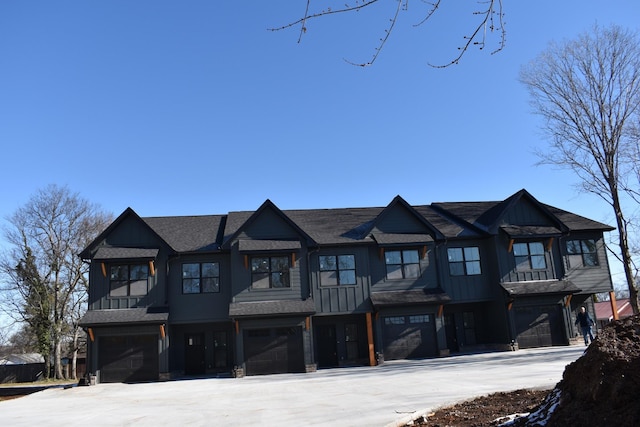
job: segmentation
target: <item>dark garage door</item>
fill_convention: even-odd
[[[566,345],[562,318],[561,307],[558,305],[544,305],[542,306],[519,307],[515,309],[515,317],[517,341],[520,348],[528,348],[558,345]]]
[[[257,375],[279,373],[292,373],[305,371],[302,337],[302,331],[300,327],[283,327],[281,328],[258,329],[246,330],[244,336],[244,348],[246,363],[246,375]]]
[[[98,365],[100,370],[100,382],[122,382],[151,381],[158,380],[159,368],[158,335],[139,335],[137,336],[109,336],[101,337],[99,343]]]
[[[437,355],[437,342],[433,315],[429,314],[422,315],[394,316],[388,316],[383,318],[384,357],[386,360],[403,359],[430,357]]]

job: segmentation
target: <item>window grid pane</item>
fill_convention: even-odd
[[[252,288],[257,289],[282,288],[290,287],[289,257],[285,256],[277,257],[260,257],[251,259],[252,275]]]
[[[320,281],[322,286],[337,286],[338,284],[338,278],[335,271],[321,271],[320,274]]]
[[[183,277],[182,282],[183,290],[183,294],[212,293],[219,292],[219,263],[215,262],[207,262],[203,263],[188,263],[182,265],[182,273]]]
[[[447,252],[449,263],[449,271],[451,276],[476,275],[481,275],[480,256],[479,247],[465,247],[463,248],[448,248]]]
[[[345,271],[340,271],[339,274],[340,284],[343,285],[355,285],[356,283],[356,279],[355,270],[347,270]]]
[[[515,266],[517,271],[536,270],[542,270],[547,268],[544,245],[540,242],[530,242],[528,243],[515,243],[513,246],[513,251],[515,259]]]
[[[355,255],[339,255],[337,256],[319,256],[320,274],[320,284],[323,286],[356,285],[355,272]]]
[[[385,258],[387,269],[387,279],[408,279],[417,278],[420,276],[419,255],[417,250],[405,250],[401,251],[385,251]]]
[[[148,288],[149,267],[147,263],[144,264],[118,265],[112,265],[109,269],[109,297],[143,296],[147,294]]]
[[[597,247],[595,239],[586,239],[584,240],[573,240],[567,241],[567,251],[569,267],[571,268],[588,267],[594,267],[598,266]]]

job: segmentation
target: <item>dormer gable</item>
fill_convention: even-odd
[[[78,255],[83,259],[93,259],[96,255],[102,249],[101,253],[105,253],[105,248],[110,253],[133,254],[127,249],[156,249],[162,246],[169,246],[132,208],[129,207],[117,218],[96,238]]]
[[[308,245],[314,245],[313,239],[272,202],[268,198],[256,211],[250,214],[246,212],[229,213],[229,219],[228,224],[233,225],[239,218],[241,222],[237,225],[237,229],[231,230],[231,234],[225,236],[224,242],[222,246],[225,249],[229,249],[233,241],[238,240],[244,240],[246,247],[256,247],[256,245],[245,241],[257,241],[270,242],[265,248],[272,246],[275,249],[291,249],[286,242],[299,242],[303,241]],[[248,214],[248,218],[244,219],[242,218]]]
[[[545,205],[541,203],[525,190],[523,189],[488,210],[479,217],[477,222],[481,224],[492,234],[498,234],[501,230],[511,237],[549,237],[566,233],[568,229]]]
[[[401,197],[398,194],[387,207],[385,207],[364,232],[362,237],[371,236],[379,245],[392,244],[425,243],[443,239],[444,237],[437,229]]]

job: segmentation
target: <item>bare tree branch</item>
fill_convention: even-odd
[[[500,39],[496,48],[490,54],[494,54],[504,49],[506,42],[506,34],[503,4],[503,0],[484,0],[477,3],[483,6],[481,10],[473,12],[472,15],[481,17],[479,23],[471,29],[470,35],[464,37],[465,42],[458,49],[458,53],[449,63],[441,65],[428,64],[436,68],[445,68],[454,64],[458,64],[467,51],[473,46],[483,50],[487,43],[489,33],[500,32]],[[308,22],[315,19],[322,18],[337,14],[354,13],[373,5],[383,3],[378,0],[365,0],[357,1],[353,4],[345,4],[337,8],[326,7],[318,12],[311,12],[312,0],[306,0],[305,10],[301,18],[279,27],[269,28],[270,31],[278,31],[291,28],[300,25],[298,40],[299,44],[308,30]],[[388,25],[384,30],[384,35],[380,38],[372,56],[368,61],[360,62],[344,59],[349,64],[362,67],[370,66],[376,61],[391,35],[399,20],[400,12],[409,10],[408,0],[395,0],[398,4],[390,16]],[[433,2],[422,2],[430,6],[414,27],[422,26],[431,19],[441,7],[441,0]]]

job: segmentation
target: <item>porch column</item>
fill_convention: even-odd
[[[370,312],[367,312],[366,315],[367,339],[368,344],[369,362],[370,366],[376,366],[376,359],[375,355],[374,342],[372,324],[372,316]]]
[[[609,293],[610,299],[611,308],[612,312],[613,320],[618,320],[619,318],[617,307],[617,302],[615,297],[615,293],[614,291],[610,291]]]

